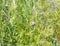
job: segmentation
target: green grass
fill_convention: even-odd
[[[49,1],[51,0],[0,0],[0,42],[1,46],[60,46],[59,43],[60,45],[60,38],[59,40],[60,36],[60,4],[59,0],[53,1],[55,0]]]

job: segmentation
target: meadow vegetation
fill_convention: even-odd
[[[0,0],[0,46],[60,46],[59,43],[60,45],[60,0]]]

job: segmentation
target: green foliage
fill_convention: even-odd
[[[59,40],[60,36],[60,4],[59,0],[54,0],[56,1],[52,0],[0,0],[0,42],[1,46],[59,46],[60,42],[60,38]]]

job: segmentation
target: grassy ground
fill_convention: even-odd
[[[0,0],[0,45],[3,46],[60,46],[59,43],[60,45],[60,1],[58,0]]]

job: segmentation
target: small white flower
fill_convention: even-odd
[[[36,22],[32,21],[32,25],[35,25],[35,23]]]

